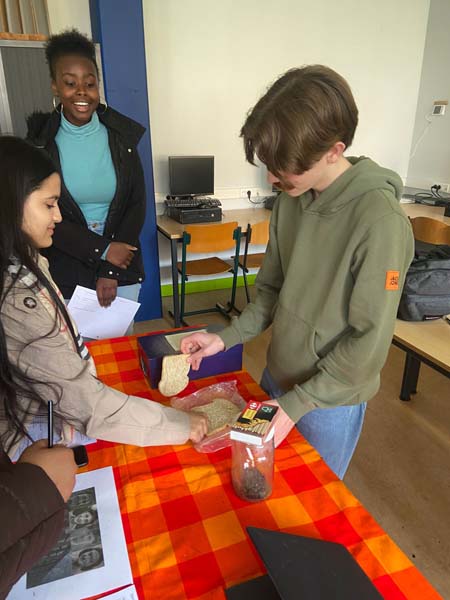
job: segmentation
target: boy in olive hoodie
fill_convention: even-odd
[[[271,219],[269,241],[265,258],[256,280],[257,296],[227,328],[218,334],[193,334],[183,340],[181,350],[191,354],[190,361],[195,370],[202,358],[253,338],[272,325],[272,334],[261,384],[340,478],[344,476],[360,435],[367,401],[379,390],[380,373],[388,352],[405,275],[414,253],[412,231],[408,220],[399,205],[403,185],[398,175],[366,158],[344,157],[344,151],[351,145],[358,120],[358,112],[349,85],[339,74],[324,66],[314,65],[288,71],[274,83],[251,111],[241,131],[247,160],[254,165],[256,157],[267,166],[269,183],[275,184],[283,191],[276,200]]]

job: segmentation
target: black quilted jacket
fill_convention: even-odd
[[[103,237],[91,232],[81,211],[62,181],[61,197],[59,203],[63,221],[56,225],[52,247],[41,252],[49,259],[51,275],[66,298],[70,298],[77,284],[95,290],[97,277],[105,277],[118,280],[118,285],[127,285],[144,281],[144,270],[140,248],[128,269],[121,269],[100,258],[111,241],[123,242],[139,247],[139,236],[145,219],[146,197],[143,171],[137,149],[137,145],[145,130],[140,124],[110,108],[105,111],[104,106],[99,105],[98,115],[101,122],[107,128],[110,148],[117,179],[117,189],[109,210]],[[34,113],[27,120],[28,128],[27,139],[35,145],[46,149],[54,161],[58,171],[61,175],[59,154],[55,139],[60,123],[60,114],[55,111],[51,113]]]

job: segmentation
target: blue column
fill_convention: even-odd
[[[162,317],[161,305],[160,280],[152,159],[146,67],[142,0],[90,0],[90,11],[93,37],[94,41],[100,44],[103,69],[103,80],[107,102],[115,109],[139,122],[146,128],[146,132],[139,145],[139,151],[143,166],[147,193],[147,216],[141,236],[141,243],[146,275],[140,295],[141,307],[135,320],[145,320]]]

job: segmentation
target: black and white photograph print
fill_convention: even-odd
[[[57,580],[75,575],[82,572],[98,568],[104,565],[103,550],[98,517],[95,488],[91,487],[73,493],[68,502],[64,530],[55,547],[27,573],[27,589]]]
[[[7,600],[79,600],[83,598],[102,595],[109,591],[130,585],[133,581],[114,475],[112,466],[77,473],[74,491],[68,501],[65,516],[64,531],[54,548],[14,585]]]

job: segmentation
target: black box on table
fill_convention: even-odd
[[[165,333],[151,334],[137,338],[138,343],[139,359],[142,370],[151,388],[157,388],[161,377],[162,367],[162,360],[164,356],[177,354],[180,352],[171,345],[167,339],[173,336],[185,336],[196,331],[204,331],[205,327],[191,327]],[[198,372],[190,369],[188,376],[190,380],[194,380],[240,370],[242,369],[242,361],[243,345],[239,344],[227,350],[219,353],[213,356],[203,358]]]

